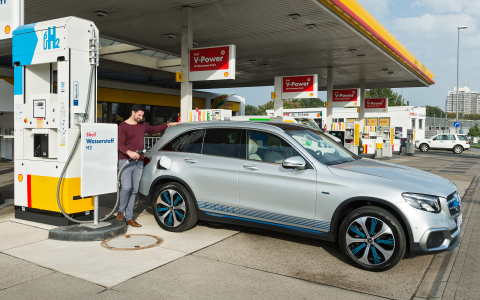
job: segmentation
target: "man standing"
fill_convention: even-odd
[[[133,227],[140,227],[142,226],[132,219],[135,200],[143,170],[143,156],[140,156],[136,151],[144,149],[144,139],[145,133],[154,134],[164,131],[168,127],[176,125],[179,123],[170,123],[152,127],[146,123],[141,121],[144,115],[145,109],[144,105],[134,104],[132,107],[132,113],[130,118],[120,124],[118,130],[119,169],[125,164],[129,158],[133,159],[124,169],[121,175],[121,179],[120,202],[117,215],[116,220],[121,221],[126,220],[127,224]]]

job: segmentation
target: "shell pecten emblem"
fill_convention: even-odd
[[[229,75],[228,71],[227,73],[226,71],[224,74],[225,77],[228,77]]]
[[[9,34],[11,30],[11,28],[8,24],[5,28],[5,30],[4,30],[6,34]]]
[[[313,93],[310,93],[311,98],[313,95]]]

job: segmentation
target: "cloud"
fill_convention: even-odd
[[[392,21],[394,30],[402,35],[406,34],[411,37],[420,38],[424,41],[431,41],[446,42],[445,38],[449,39],[455,35],[456,37],[457,27],[465,25],[469,27],[464,34],[468,36],[477,35],[478,31],[476,25],[476,19],[468,14],[454,14],[434,15],[427,13],[419,17],[398,18]]]
[[[412,6],[424,6],[430,9],[435,13],[446,14],[458,14],[467,13],[473,15],[480,15],[480,1],[476,0],[417,0]]]

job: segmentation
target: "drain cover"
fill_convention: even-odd
[[[140,250],[149,248],[157,246],[163,242],[162,238],[156,236],[144,234],[128,234],[130,235],[125,235],[103,241],[101,245],[106,248],[112,250]]]

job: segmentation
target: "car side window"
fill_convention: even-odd
[[[162,151],[185,152],[192,153],[196,153],[200,154],[202,150],[202,144],[205,130],[195,130],[187,132],[176,137],[168,143],[163,146],[161,150]]]
[[[238,158],[238,155],[236,155],[236,147],[237,141],[239,134],[239,130],[232,128],[227,129],[207,129],[204,138],[202,154],[229,157]]]
[[[283,139],[273,134],[265,132],[247,130],[246,143],[246,159],[271,163],[283,164],[282,163],[284,159],[295,156],[299,156],[299,152]]]
[[[467,140],[466,136],[462,135],[457,135],[458,139],[462,141],[466,141]]]
[[[445,140],[456,140],[455,137],[455,135],[446,135],[447,139]]]

